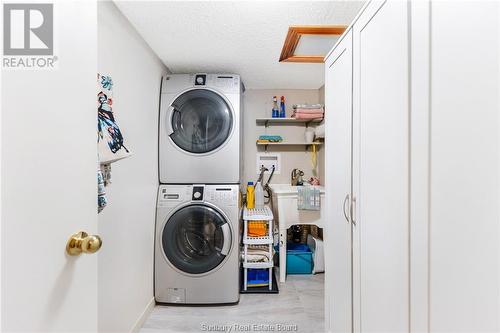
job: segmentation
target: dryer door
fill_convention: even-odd
[[[172,130],[170,137],[173,143],[179,148],[189,153],[198,154],[206,154],[214,151],[222,147],[227,141],[231,134],[233,126],[233,115],[232,110],[228,102],[222,96],[211,90],[205,89],[192,89],[180,95],[171,105],[171,116],[166,119],[171,122],[170,126]]]
[[[169,218],[164,227],[161,238],[164,253],[170,263],[180,271],[191,274],[202,274],[210,271],[216,268],[223,262],[231,247],[231,230],[229,224],[219,212],[213,208],[202,204],[196,204],[183,207],[177,211]]]

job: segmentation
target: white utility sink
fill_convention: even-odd
[[[299,224],[304,224],[315,225],[321,228],[324,226],[325,207],[325,190],[323,186],[314,186],[320,189],[320,211],[306,210],[298,210],[297,207],[297,186],[293,186],[288,184],[269,184],[272,193],[273,207],[273,213],[279,225],[280,249],[280,282],[285,282],[286,274],[286,252],[287,230],[291,226]]]
[[[273,193],[280,194],[297,194],[298,190],[296,189],[300,186],[294,186],[287,184],[269,184],[270,187]],[[319,188],[321,194],[324,194],[325,192],[324,186],[314,186],[315,188]],[[309,185],[304,185],[307,186]]]

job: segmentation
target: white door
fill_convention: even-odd
[[[408,1],[374,1],[366,9],[354,26],[353,41],[354,58],[353,123],[353,224],[354,235],[353,239],[354,331],[373,332],[403,332],[409,329],[409,173],[409,154],[408,39]]]
[[[430,140],[429,225],[429,326],[431,332],[500,332],[500,215],[499,187],[500,119],[500,53],[500,4],[496,1],[456,2],[432,1],[430,20],[431,29],[430,100],[429,108],[431,113]],[[465,20],[474,27],[473,31],[465,31],[458,36],[456,32]],[[470,47],[463,48],[461,41],[469,41]]]
[[[2,331],[38,332],[43,331],[97,331],[97,254],[69,257],[64,250],[71,234],[81,230],[94,234],[97,230],[97,169],[96,128],[97,10],[95,1],[77,2],[54,2],[54,37],[58,68],[46,70],[2,70],[2,114],[2,234]]]
[[[325,148],[326,192],[328,203],[326,210],[327,220],[325,235],[328,239],[325,243],[327,253],[325,274],[326,302],[325,324],[328,331],[339,332],[348,332],[352,330],[352,270],[352,264],[351,227],[349,210],[351,190],[351,169],[352,81],[352,31],[349,31],[328,58],[326,62],[325,91],[325,102],[327,109],[325,113],[325,142]]]

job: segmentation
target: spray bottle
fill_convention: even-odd
[[[286,117],[285,104],[285,100],[284,96],[281,96],[280,109],[279,114],[279,118],[284,118]]]
[[[277,100],[277,96],[273,96],[273,103],[272,114],[272,118],[279,118],[279,110]]]

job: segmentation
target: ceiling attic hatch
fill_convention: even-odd
[[[333,46],[346,29],[348,27],[343,25],[313,26],[308,25],[304,26],[290,26],[285,40],[279,62],[322,63],[323,63],[324,57]]]

